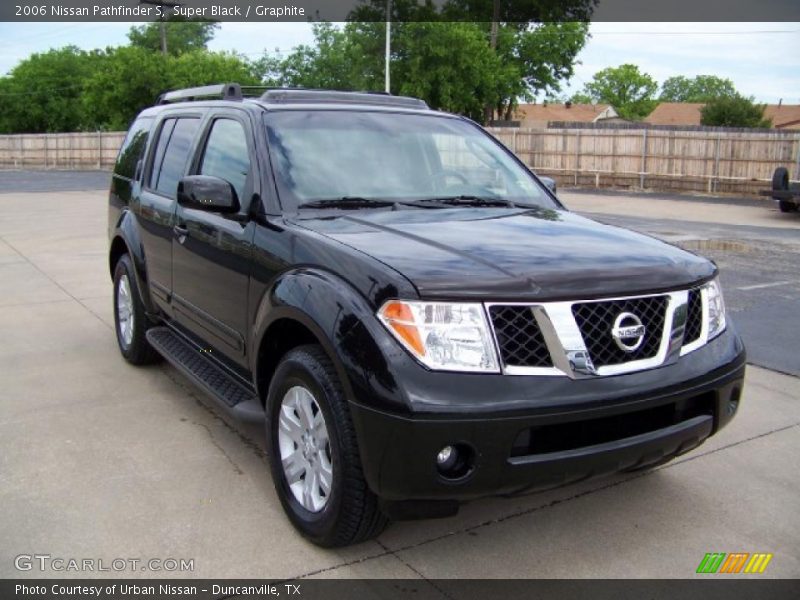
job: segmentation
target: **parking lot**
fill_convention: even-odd
[[[700,448],[653,472],[611,477],[513,499],[489,499],[465,505],[456,518],[394,524],[375,541],[340,550],[322,550],[302,540],[288,524],[274,492],[258,430],[243,430],[228,423],[168,364],[134,369],[120,357],[115,340],[107,259],[105,174],[0,173],[0,456],[0,577],[93,576],[89,573],[17,571],[13,561],[19,554],[44,554],[64,558],[194,559],[192,573],[123,571],[102,576],[179,576],[236,578],[367,577],[373,578],[692,577],[706,552],[769,552],[775,555],[762,577],[800,577],[800,483],[796,465],[800,450],[800,303],[800,214],[780,214],[772,203],[563,191],[561,197],[570,208],[607,222],[635,228],[708,256],[719,264],[730,316],[742,331],[751,361],[741,412],[731,425]]]

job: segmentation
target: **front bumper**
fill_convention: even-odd
[[[533,489],[555,487],[599,475],[651,464],[690,451],[728,423],[738,408],[745,372],[745,351],[738,336],[731,329],[709,345],[685,357],[675,365],[634,374],[583,381],[529,376],[494,376],[496,398],[486,398],[486,387],[471,385],[469,376],[446,374],[450,393],[460,397],[457,413],[433,396],[410,415],[391,414],[357,402],[351,404],[351,411],[359,439],[364,474],[372,490],[385,501],[442,500],[467,500],[485,496],[514,494]],[[469,449],[474,461],[466,474],[455,479],[442,476],[436,467],[436,454],[447,444]],[[488,412],[485,407],[492,402],[507,408],[500,412]],[[530,390],[526,399],[519,398],[519,386]],[[484,411],[463,410],[471,403]]]

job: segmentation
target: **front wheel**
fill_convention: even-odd
[[[366,540],[379,534],[387,524],[387,519],[380,511],[377,498],[368,487],[363,476],[356,437],[346,400],[332,362],[319,346],[309,345],[291,350],[280,362],[270,385],[267,401],[267,434],[268,452],[274,485],[285,512],[297,530],[315,544],[325,547],[343,546]]]

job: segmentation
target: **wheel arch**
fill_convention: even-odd
[[[364,377],[358,373],[358,360],[353,354],[353,348],[359,343],[363,346],[366,338],[373,354],[381,352],[371,332],[373,326],[379,326],[368,301],[351,284],[332,273],[318,269],[298,268],[283,274],[260,294],[260,302],[254,316],[251,361],[251,370],[257,391],[263,403],[266,397],[275,368],[283,355],[294,347],[310,343],[320,345],[333,364],[348,400],[355,401],[354,383]],[[376,322],[371,325],[370,318]],[[359,381],[358,387],[364,387]]]
[[[148,313],[155,313],[156,311],[150,296],[144,252],[137,230],[134,217],[126,210],[121,215],[112,235],[108,255],[109,274],[113,281],[116,266],[122,256],[127,254],[131,257],[138,290],[143,304]]]

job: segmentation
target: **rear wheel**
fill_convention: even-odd
[[[326,547],[344,546],[366,540],[379,534],[389,522],[379,509],[377,497],[369,489],[363,476],[356,437],[345,398],[336,372],[329,358],[318,345],[306,345],[292,350],[280,361],[270,386],[267,401],[267,440],[273,481],[284,510],[292,523],[303,535],[316,544]]]
[[[159,355],[150,345],[146,338],[146,331],[152,326],[152,322],[148,319],[141,299],[132,264],[129,255],[125,254],[119,260],[116,265],[114,275],[114,311],[116,335],[120,351],[125,359],[132,364],[139,365],[155,362],[159,359]]]

